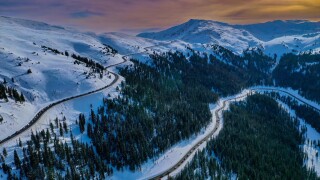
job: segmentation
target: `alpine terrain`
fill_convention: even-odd
[[[232,24],[210,20],[192,19],[182,24],[157,32],[146,32],[135,35],[118,32],[101,33],[85,32],[79,28],[63,27],[25,19],[0,16],[0,179],[320,179],[320,161],[319,157],[320,145],[320,22],[304,20],[276,20],[263,23],[249,24]]]

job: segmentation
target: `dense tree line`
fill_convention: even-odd
[[[241,69],[247,73],[246,77],[248,80],[250,85],[259,84],[271,84],[271,70],[274,65],[275,65],[276,61],[276,56],[274,57],[270,57],[264,54],[262,50],[258,48],[256,49],[248,49],[244,51],[242,55],[237,55],[235,54],[231,51],[221,46],[217,45],[211,45],[213,54],[212,56],[218,59],[228,65],[231,66]]]
[[[304,104],[299,103],[298,101],[293,98],[289,96],[282,96],[278,93],[273,92],[269,93],[268,94],[268,95],[279,100],[288,105],[291,109],[295,111],[297,117],[298,117],[304,120],[314,128],[320,133],[320,112],[316,110],[311,107]]]
[[[94,61],[93,60],[86,57],[83,57],[79,55],[72,54],[71,57],[81,62],[86,64],[87,67],[90,67],[97,71],[98,73],[103,72],[104,68],[104,66]],[[75,63],[77,63],[76,61]]]
[[[309,99],[313,99],[320,102],[320,61],[320,55],[318,54],[305,53],[297,55],[290,53],[291,54],[286,54],[281,57],[279,64],[273,73],[273,77],[276,81],[277,85],[285,87],[290,87],[297,90],[305,97]]]
[[[240,56],[235,54],[231,51],[230,50],[218,45],[211,45],[212,50],[216,57],[225,62],[228,64],[239,67],[244,68],[248,70],[260,72],[262,72],[266,74],[270,73],[270,68],[275,65],[276,61],[276,56],[274,57],[270,57],[264,54],[264,52],[259,48],[252,49],[248,49],[244,50],[242,55]]]
[[[274,60],[264,55],[263,53],[254,51],[245,53],[243,57],[235,55],[230,51],[226,49],[221,49],[219,52],[220,57],[212,55],[203,54],[193,51],[187,58],[180,52],[162,54],[160,55],[152,55],[153,62],[160,67],[168,66],[167,71],[174,71],[179,72],[184,82],[190,84],[188,85],[201,86],[213,90],[222,96],[235,94],[246,87],[258,84],[261,84],[268,81],[269,75],[267,71],[272,67]]]
[[[107,53],[116,54],[119,52],[111,46],[106,44],[103,44],[104,46],[103,50],[107,51],[105,52]]]
[[[87,125],[87,132],[101,157],[119,169],[128,166],[132,170],[136,170],[144,162],[149,158],[155,157],[179,141],[186,139],[198,132],[210,122],[211,118],[211,114],[209,110],[208,104],[216,101],[219,94],[225,95],[234,93],[251,84],[260,82],[262,78],[252,79],[249,73],[243,68],[231,66],[224,63],[212,56],[201,55],[195,52],[188,58],[179,52],[168,52],[160,55],[154,54],[150,56],[152,60],[151,64],[147,65],[134,60],[134,66],[125,68],[120,70],[120,74],[126,79],[126,84],[122,83],[120,88],[121,92],[120,96],[114,99],[105,99],[105,106],[98,109],[97,112],[91,111],[90,121]],[[84,128],[84,125],[79,124],[81,132]],[[262,77],[264,72],[256,70]]]
[[[305,156],[299,145],[304,142],[303,133],[299,131],[299,125],[297,120],[290,118],[289,114],[279,107],[276,101],[264,95],[253,95],[243,102],[239,102],[231,105],[230,110],[223,113],[224,121],[224,127],[216,139],[210,141],[205,149],[197,155],[194,159],[176,179],[208,179],[209,176],[212,179],[221,173],[221,167],[225,172],[223,177],[228,177],[232,174],[236,175],[238,179],[318,179],[315,172],[307,169],[304,163]],[[216,167],[218,162],[220,162],[220,166]]]
[[[78,140],[75,140],[71,132],[62,127],[60,119],[58,122],[58,126],[54,126],[54,130],[63,131],[63,133],[55,133],[55,131],[44,130],[31,134],[31,140],[27,141],[25,146],[20,140],[19,145],[14,152],[14,165],[7,165],[3,160],[2,165],[2,171],[8,175],[8,179],[87,179],[92,179],[94,178],[103,179],[107,176],[113,173],[113,169],[96,154],[93,146],[86,143],[79,142]],[[60,139],[65,136],[70,137],[71,142],[65,142]],[[19,157],[17,151],[21,152]],[[6,156],[6,153],[2,153]],[[11,168],[14,166],[14,170]]]
[[[119,169],[127,165],[132,170],[137,169],[145,161],[149,158],[154,157],[179,141],[185,139],[198,132],[202,128],[209,123],[211,119],[211,115],[208,103],[217,101],[217,95],[203,86],[197,86],[188,84],[183,81],[180,73],[164,63],[159,64],[155,63],[153,67],[134,60],[135,66],[121,70],[120,74],[126,78],[126,84],[122,83],[121,88],[121,96],[114,99],[105,99],[105,106],[98,109],[96,114],[93,110],[90,117],[92,124],[88,125],[87,130],[91,137],[98,153],[106,160]]]
[[[59,50],[45,46],[41,45],[43,46],[40,47],[46,51],[49,50],[54,53],[56,54],[60,54],[63,55],[63,52],[60,52]]]
[[[189,162],[186,166],[174,179],[181,180],[191,180],[195,179],[199,180],[212,179],[224,180],[231,179],[231,174],[226,173],[221,167],[217,160],[214,156],[213,152],[209,148],[205,148],[204,150],[196,152],[195,156],[193,158],[190,163]]]
[[[4,84],[0,83],[0,99],[5,99],[3,100],[8,101],[8,98],[10,98],[16,101],[16,102],[20,102],[21,103],[25,102],[25,98],[23,94],[24,93],[20,93],[14,88],[9,87]]]

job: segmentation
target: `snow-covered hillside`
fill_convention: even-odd
[[[122,33],[113,32],[111,33],[105,33],[98,36],[97,38],[103,43],[110,45],[119,51],[119,53],[124,54],[129,54],[137,52],[143,51],[142,47],[154,46],[153,45],[157,42],[154,40],[146,39],[133,36]]]
[[[104,66],[110,65],[118,62],[122,62],[122,56],[111,52],[108,48],[94,36],[88,33],[81,33],[75,30],[50,25],[38,22],[5,17],[0,17],[0,82],[6,79],[8,87],[13,87],[24,94],[26,102],[22,104],[9,100],[9,102],[0,101],[0,115],[5,119],[0,125],[0,139],[4,138],[18,130],[27,124],[40,109],[50,102],[87,92],[108,85],[115,78],[106,71],[103,72],[103,77],[101,78],[99,73],[94,72],[94,69],[89,67],[84,63],[75,63],[75,59],[71,57],[72,54],[79,55],[82,57],[86,57]],[[30,69],[32,73],[26,73]]]
[[[217,44],[231,50],[235,53],[240,54],[246,49],[250,47],[257,47],[264,50],[266,54],[272,56],[276,54],[280,56],[285,53],[292,52],[297,53],[312,50],[319,53],[320,47],[320,22],[300,21],[276,21],[258,24],[242,25],[234,25],[208,20],[198,20],[192,19],[187,22],[160,32],[146,33],[142,33],[137,36],[141,37],[159,40],[181,40],[190,43],[213,44]]]

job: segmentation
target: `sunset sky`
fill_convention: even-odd
[[[38,20],[53,24],[76,27],[88,31],[103,32],[116,31],[135,32],[153,30],[166,28],[170,26],[182,23],[190,19],[209,19],[239,24],[248,23],[263,22],[278,19],[306,19],[316,21],[320,21],[320,0],[248,0],[244,1],[234,0],[0,0],[0,15]]]

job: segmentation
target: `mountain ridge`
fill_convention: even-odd
[[[291,52],[302,52],[304,51],[320,49],[320,22],[313,22],[305,20],[278,20],[262,23],[243,25],[235,25],[211,20],[191,19],[188,21],[159,32],[141,33],[136,36],[156,40],[181,40],[190,43],[213,44],[218,44],[234,51],[235,53],[240,54],[245,50],[252,47],[258,47],[265,50],[266,53],[270,54],[281,53],[280,54]]]

